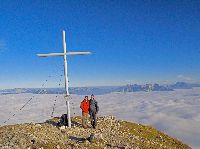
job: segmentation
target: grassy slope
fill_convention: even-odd
[[[165,148],[169,149],[170,148],[189,149],[189,146],[176,139],[172,138],[156,129],[149,126],[146,126],[125,121],[115,120],[108,117],[102,117],[98,118],[98,126],[95,130],[91,128],[85,129],[81,128],[81,118],[80,116],[72,118],[72,121],[75,127],[62,130],[52,125],[56,121],[58,121],[57,117],[47,122],[49,123],[33,124],[22,124],[3,126],[0,127],[0,149],[7,144],[11,148],[16,148],[16,146],[20,148],[26,148],[31,146],[35,146],[36,148],[43,147],[46,149],[57,148],[92,148],[90,149],[99,148]],[[96,137],[91,143],[87,139],[92,132],[102,137]],[[36,141],[35,144],[30,143],[33,139]]]

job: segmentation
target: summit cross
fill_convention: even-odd
[[[65,85],[65,90],[66,94],[65,99],[66,97],[67,110],[68,126],[69,127],[71,127],[70,109],[69,96],[70,96],[69,91],[69,87],[68,72],[67,57],[69,55],[82,55],[93,54],[90,52],[67,52],[66,47],[65,31],[63,29],[62,33],[63,39],[63,46],[64,52],[62,53],[55,53],[41,54],[37,54],[37,56],[42,57],[57,56],[63,56],[64,60],[64,69]]]

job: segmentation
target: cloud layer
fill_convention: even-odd
[[[124,93],[114,93],[103,95],[95,96],[99,103],[100,109],[99,115],[113,115],[120,119],[131,121],[144,124],[151,125],[173,137],[177,138],[192,146],[194,148],[200,148],[200,131],[199,127],[200,121],[200,88],[193,88],[195,89],[181,90],[176,90],[172,92],[146,92]],[[22,94],[18,94],[14,95],[0,95],[0,124],[2,125],[5,120],[15,113],[16,113],[16,117],[11,117],[7,124],[29,122],[39,122],[44,121],[50,118],[52,113],[53,105],[56,98],[56,104],[55,109],[54,116],[61,116],[61,114],[66,113],[66,109],[65,100],[62,95],[44,95]],[[71,115],[82,115],[79,107],[80,103],[84,96],[72,95],[71,104]],[[33,100],[21,111],[19,110],[21,106],[33,96],[34,96]]]

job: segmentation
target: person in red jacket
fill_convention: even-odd
[[[88,96],[85,96],[84,100],[81,102],[80,107],[82,110],[82,124],[83,128],[87,128],[88,126],[88,117],[90,102],[89,104]]]

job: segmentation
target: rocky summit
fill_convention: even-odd
[[[122,149],[127,149],[164,148],[168,149],[172,148],[181,149],[190,149],[189,146],[176,139],[172,138],[165,134],[149,126],[118,120],[111,116],[103,117],[98,117],[98,126],[94,129],[88,124],[89,127],[86,129],[82,128],[81,123],[81,116],[77,116],[72,118],[72,128],[66,128],[68,127],[58,125],[60,118],[56,117],[47,121],[43,123],[32,123],[20,124],[12,125],[0,126],[0,148],[3,149],[11,148],[18,149],[16,148],[25,149],[83,149],[107,149],[111,148]]]

